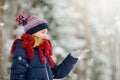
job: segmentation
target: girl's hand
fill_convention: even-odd
[[[85,55],[89,52],[89,49],[85,49],[83,50],[77,50],[72,52],[71,55],[72,56],[75,58],[82,59],[86,56]]]

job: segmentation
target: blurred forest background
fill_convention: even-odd
[[[24,33],[23,27],[18,27],[15,22],[15,17],[17,13],[22,12],[23,12],[29,15],[33,14],[39,17],[39,18],[43,18],[47,20],[49,24],[50,28],[49,35],[53,44],[54,60],[59,64],[66,56],[69,52],[75,50],[80,49],[82,50],[86,48],[90,49],[90,51],[86,57],[78,62],[76,66],[66,78],[62,79],[63,80],[120,80],[120,36],[119,38],[120,32],[120,0],[0,0],[0,80],[9,80],[11,62],[10,57],[10,50],[13,40],[20,37],[20,35]]]

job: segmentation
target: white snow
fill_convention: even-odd
[[[24,27],[20,26],[18,28],[15,22],[15,15],[19,12],[25,12],[28,14],[33,14],[41,18],[44,18],[48,20],[48,23],[51,30],[50,31],[49,37],[51,38],[53,45],[53,56],[56,62],[60,60],[57,60],[56,56],[60,55],[64,57],[71,51],[72,51],[79,49],[84,50],[87,46],[90,50],[86,59],[80,60],[73,70],[71,72],[68,77],[62,80],[84,80],[84,76],[86,76],[87,80],[111,80],[115,75],[115,80],[120,80],[120,76],[119,78],[120,72],[120,53],[119,55],[120,49],[120,14],[120,0],[44,0],[42,1],[46,3],[43,7],[41,2],[38,6],[38,4],[34,7],[33,8],[33,3],[38,1],[39,3],[39,0],[29,0],[31,1],[21,0],[11,1],[7,0],[4,6],[0,6],[0,8],[1,8],[5,11],[3,15],[0,13],[0,17],[2,15],[0,18],[3,22],[0,21],[0,32],[1,30],[3,36],[2,37],[3,45],[2,54],[3,54],[0,60],[3,60],[3,76],[5,80],[9,80],[9,73],[7,73],[8,68],[10,68],[11,61],[10,63],[8,59],[10,55],[10,50],[12,43],[14,39],[20,37],[24,32]],[[24,61],[20,55],[18,58],[21,61],[25,62]],[[31,68],[27,63],[26,66],[27,67]],[[85,70],[87,75],[82,75],[85,74],[84,72]],[[111,68],[114,67],[115,69]]]

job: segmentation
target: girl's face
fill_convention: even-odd
[[[47,34],[48,30],[46,29],[42,29],[44,30],[41,30],[33,34],[33,35],[41,38],[42,39],[48,39]]]

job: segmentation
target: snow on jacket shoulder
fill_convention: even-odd
[[[74,58],[69,54],[63,61],[60,65],[55,65],[55,67],[51,69],[50,65],[47,58],[45,56],[46,61],[46,64],[42,64],[39,58],[38,52],[37,48],[34,48],[34,55],[32,59],[30,60],[28,60],[27,55],[27,53],[25,49],[21,47],[22,42],[23,41],[19,40],[17,42],[16,40],[15,50],[12,61],[11,72],[10,76],[10,80],[53,80],[53,78],[58,79],[63,78],[69,74],[69,73],[72,69],[76,63],[78,59]]]

